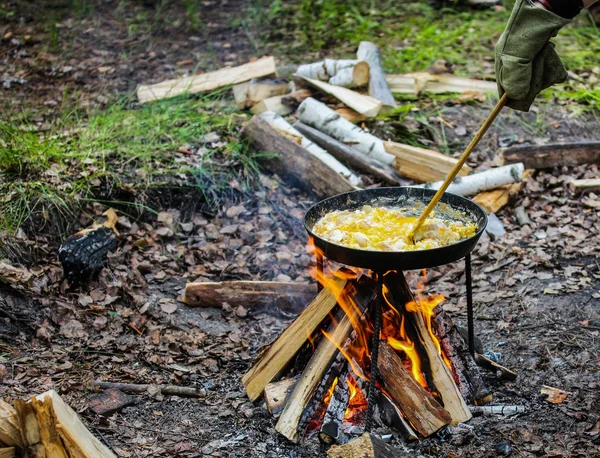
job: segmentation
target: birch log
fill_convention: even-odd
[[[370,117],[376,116],[380,111],[382,107],[382,103],[377,99],[373,97],[361,94],[344,87],[332,85],[325,82],[305,77],[301,77],[311,85],[336,98],[349,107],[361,114]]]
[[[474,195],[480,192],[497,188],[509,184],[517,183],[521,182],[523,175],[524,167],[522,163],[490,169],[486,171],[462,177],[457,177],[448,188],[447,192],[464,196]],[[417,187],[436,190],[440,188],[444,181],[439,181],[415,186]]]
[[[417,94],[423,92],[431,94],[450,93],[461,93],[467,91],[479,91],[483,93],[495,93],[497,90],[496,82],[486,81],[446,74],[439,75],[431,74],[424,72],[417,73],[403,74],[391,74],[386,76],[386,80],[392,93]]]
[[[369,95],[379,100],[383,103],[385,109],[393,109],[397,107],[396,102],[388,85],[382,66],[377,46],[373,43],[364,41],[360,43],[357,53],[358,59],[367,62],[370,68],[369,91]]]
[[[346,87],[353,87],[366,85],[369,81],[369,77],[370,71],[368,63],[355,60],[340,60],[327,59],[315,63],[300,65],[296,71],[296,75],[315,80],[327,82],[334,85]]]
[[[315,128],[336,139],[351,146],[366,155],[373,159],[388,165],[392,165],[395,160],[395,156],[386,152],[383,141],[375,136],[364,131],[344,118],[326,105],[312,98],[306,98],[298,108],[299,120],[303,123]]]
[[[341,163],[325,150],[305,137],[282,117],[274,112],[267,111],[259,115],[259,117],[278,130],[283,131],[291,135],[300,139],[300,145],[336,172],[346,178],[352,186],[359,186],[362,180],[349,169]]]
[[[360,61],[353,66],[344,68],[340,70],[333,76],[329,79],[329,84],[350,88],[364,86],[369,83],[370,77],[370,68],[368,63]]]

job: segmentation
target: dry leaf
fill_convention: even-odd
[[[568,392],[555,388],[543,385],[540,393],[548,396],[547,401],[554,404],[559,404],[565,401],[568,395]]]

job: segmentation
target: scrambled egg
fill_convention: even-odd
[[[477,226],[470,222],[447,218],[443,219],[434,217],[426,219],[415,235],[415,244],[411,243],[408,237],[417,218],[412,216],[406,216],[409,209],[397,208],[375,207],[365,205],[359,210],[340,210],[331,212],[319,219],[313,228],[314,234],[331,242],[351,248],[378,251],[409,251],[431,249],[451,245],[476,234]]]

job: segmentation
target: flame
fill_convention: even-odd
[[[347,381],[350,394],[349,399],[348,406],[344,414],[344,420],[351,419],[361,412],[367,408],[368,404],[366,397],[362,390],[358,385],[356,381],[350,373],[347,378]]]
[[[420,358],[414,343],[406,333],[404,323],[404,317],[402,317],[401,323],[398,335],[402,340],[397,339],[391,336],[387,338],[388,344],[394,349],[403,351],[411,362],[411,373],[416,381],[425,388],[427,388],[427,383],[423,375]]]
[[[336,377],[333,382],[330,388],[326,394],[324,398],[324,401],[325,405],[328,405],[333,395],[334,390],[338,383],[338,377]]]
[[[314,353],[315,349],[316,349],[314,340],[311,335],[310,329],[307,327],[305,331],[306,331],[307,338],[311,345],[313,353]]]

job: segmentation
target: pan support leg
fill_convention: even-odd
[[[318,291],[320,292],[323,288],[323,286],[321,282],[323,281],[324,263],[324,257],[322,253],[321,252],[317,252],[316,256],[317,278],[317,283]]]
[[[465,272],[466,284],[467,316],[468,341],[469,351],[474,357],[475,351],[474,322],[473,306],[472,285],[471,255],[470,253],[465,256]]]
[[[365,425],[365,431],[368,432],[372,429],[373,423],[373,415],[375,407],[377,394],[376,391],[377,390],[376,383],[379,376],[378,369],[378,357],[382,316],[382,311],[384,299],[383,292],[383,273],[377,273],[377,300],[373,302],[373,334],[371,346],[371,355],[370,364],[371,362],[370,378],[368,388],[367,400],[368,404]]]

